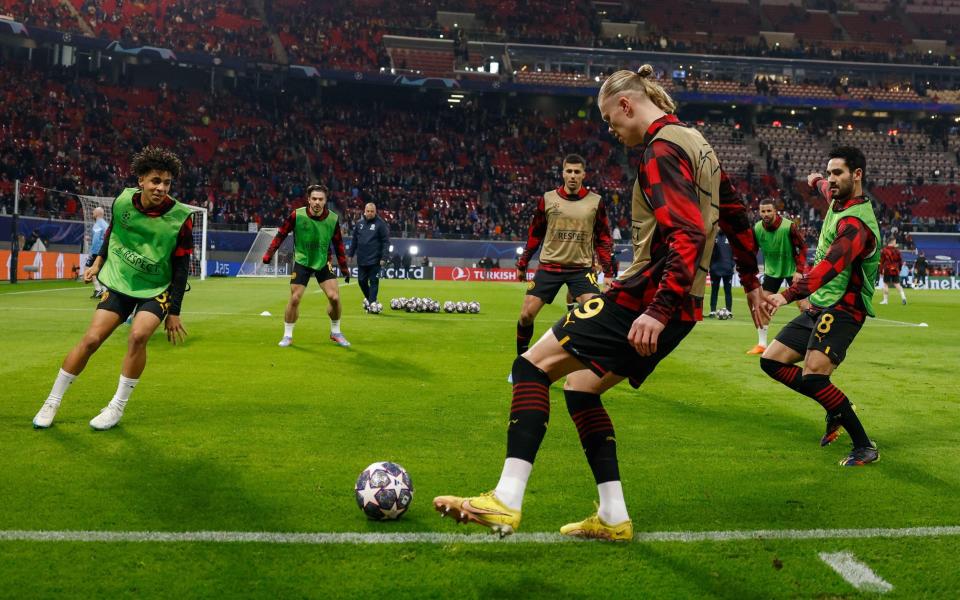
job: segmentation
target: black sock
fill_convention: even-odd
[[[794,365],[785,364],[774,360],[761,357],[760,362],[761,369],[774,379],[794,390],[803,393],[800,388],[802,377],[802,370]]]
[[[513,391],[511,409],[507,435],[507,457],[520,459],[533,463],[541,443],[545,435],[548,422],[550,409],[549,388],[551,383],[547,375],[522,356],[518,356],[514,361],[512,373],[513,381]]]
[[[564,392],[568,411],[575,424],[587,459],[597,484],[620,480],[616,450],[616,444],[614,428],[598,394],[566,390]]]
[[[528,326],[522,325],[518,320],[517,327],[517,354],[520,355],[527,351],[534,332],[534,324],[526,325]]]
[[[844,428],[850,436],[854,447],[858,448],[872,446],[872,444],[852,406],[847,398],[840,406],[830,413],[831,418],[839,418]]]

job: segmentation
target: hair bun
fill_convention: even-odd
[[[643,64],[637,71],[638,75],[643,78],[647,78],[653,75],[654,71],[653,67],[649,64]]]

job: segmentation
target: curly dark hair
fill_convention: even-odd
[[[175,180],[180,176],[182,169],[182,164],[179,158],[172,152],[163,148],[152,146],[147,146],[133,156],[132,161],[132,170],[139,177],[144,176],[152,171],[169,172]]]

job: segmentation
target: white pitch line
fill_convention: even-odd
[[[15,292],[11,292],[0,294],[0,298],[6,296],[27,294],[31,294],[53,292],[71,290],[84,290],[84,288],[79,286],[64,288],[56,288],[37,290]]]
[[[213,531],[178,532],[146,531],[53,531],[31,530],[0,530],[0,541],[75,542],[151,542],[172,543],[195,542],[232,543],[250,542],[259,543],[320,545],[331,544],[395,544],[414,543],[447,545],[455,543],[472,544],[495,543],[550,544],[582,541],[555,533],[519,533],[500,540],[497,536],[484,534],[423,533],[317,533],[247,532]],[[877,538],[912,538],[960,536],[960,526],[870,529],[761,530],[648,532],[635,534],[634,541],[642,543],[667,542],[685,543],[754,540],[866,539]]]
[[[845,580],[859,590],[878,593],[885,593],[893,589],[893,585],[883,579],[873,572],[868,565],[860,561],[850,552],[827,553],[822,551],[818,556]]]
[[[889,323],[897,325],[907,326],[914,327],[928,327],[928,323],[913,323],[887,319],[873,317],[871,320],[874,321]]]
[[[475,314],[468,315],[441,313],[407,313],[403,311],[396,311],[390,310],[391,318],[398,318],[406,320],[433,319],[456,321],[467,321],[480,318]],[[3,306],[3,310],[15,310],[33,312],[92,312],[96,305],[92,303],[89,307],[55,307],[51,308],[31,306]],[[264,317],[259,313],[249,312],[226,312],[204,311],[193,311],[187,310],[181,314],[186,317],[195,316],[249,316]],[[516,319],[496,319],[484,318],[483,323],[516,323]],[[426,317],[412,316],[416,314],[428,314],[433,316]],[[308,315],[303,315],[299,318],[312,318]]]

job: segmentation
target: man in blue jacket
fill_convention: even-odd
[[[349,253],[350,257],[356,256],[358,269],[358,281],[365,299],[364,308],[377,301],[380,269],[385,266],[389,253],[389,230],[385,221],[378,216],[375,204],[366,203],[363,216],[355,225]]]

